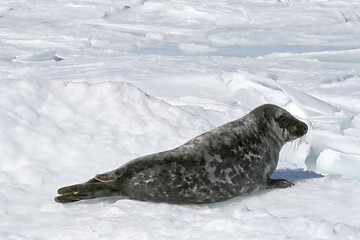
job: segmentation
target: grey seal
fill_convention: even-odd
[[[197,204],[218,202],[230,199],[234,197],[247,195],[252,192],[264,189],[283,188],[293,186],[293,183],[283,179],[270,179],[276,168],[280,150],[285,143],[306,135],[308,128],[306,124],[292,116],[289,112],[275,105],[267,104],[258,107],[238,120],[232,121],[194,138],[179,147],[166,151],[145,156],[135,159],[112,171],[97,175],[85,183],[59,188],[55,202],[66,203],[82,200],[102,197],[119,196],[130,199],[155,202],[162,202],[178,204]]]

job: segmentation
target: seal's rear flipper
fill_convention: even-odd
[[[64,203],[62,204],[74,202],[81,200],[81,199],[74,194],[68,194],[64,195],[61,195],[54,198],[55,201],[59,203]]]
[[[114,187],[113,187],[109,184],[100,182],[92,181],[80,184],[73,185],[61,188],[58,191],[59,196],[55,197],[54,200],[59,203],[69,203],[81,200],[88,199],[103,197],[108,197],[112,196],[119,195],[119,190]]]

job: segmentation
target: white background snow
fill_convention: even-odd
[[[193,239],[342,239],[360,239],[360,0],[175,0],[60,0],[54,1],[32,0],[2,0],[0,7],[0,239]],[[229,121],[239,118],[262,103],[272,103],[285,108],[309,125],[309,131],[303,143],[288,144],[283,148],[275,177],[287,179],[295,183],[295,187],[260,192],[221,203],[202,205],[177,205],[148,203],[115,198],[85,201],[61,206],[53,201],[57,189],[63,186],[86,181],[95,175],[115,168],[136,157],[175,147],[197,135]]]

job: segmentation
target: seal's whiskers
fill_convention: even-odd
[[[292,146],[294,151],[297,151],[299,145],[301,145],[305,140],[305,136],[303,136],[290,142],[291,146]]]

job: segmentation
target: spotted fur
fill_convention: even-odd
[[[136,200],[182,204],[197,203],[209,203],[227,200],[237,196],[242,196],[258,190],[269,188],[282,188],[294,185],[283,179],[270,179],[276,168],[280,150],[285,143],[305,135],[307,131],[307,125],[295,118],[285,110],[274,105],[266,104],[255,109],[240,119],[230,122],[194,138],[186,143],[174,149],[141,157],[130,162],[112,171],[98,175],[86,183],[65,187],[58,190],[59,196],[54,199],[58,202],[65,203],[81,200],[100,197],[117,196]]]

